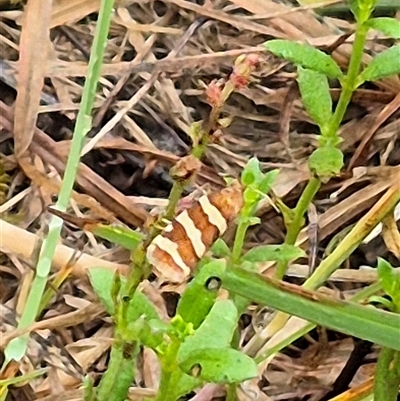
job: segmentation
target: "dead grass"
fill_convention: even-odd
[[[205,0],[204,5],[182,0],[142,1],[118,1],[113,18],[94,118],[94,126],[87,140],[70,212],[80,217],[90,216],[142,227],[154,206],[162,205],[171,185],[167,170],[188,150],[190,125],[208,113],[203,92],[206,83],[229,74],[234,58],[242,53],[259,52],[263,61],[250,86],[231,97],[224,112],[233,120],[220,143],[209,146],[203,167],[195,186],[209,185],[216,190],[223,185],[221,173],[237,177],[249,156],[257,155],[266,169],[279,167],[282,171],[273,190],[290,205],[295,203],[307,178],[307,158],[316,146],[316,130],[303,108],[294,82],[295,74],[291,66],[263,52],[262,43],[271,38],[283,38],[308,42],[332,53],[336,61],[345,69],[351,49],[351,22],[316,15],[311,8],[293,8],[288,1],[256,0]],[[0,213],[19,227],[1,221],[0,276],[2,347],[16,334],[15,317],[21,313],[32,278],[36,250],[48,218],[47,209],[58,190],[70,144],[71,133],[80,99],[99,0],[54,0],[32,0],[27,7],[0,1],[0,127],[0,151],[4,168],[11,176],[6,201],[0,207]],[[113,334],[110,320],[101,309],[85,275],[87,268],[100,264],[125,271],[129,255],[125,251],[107,246],[92,235],[66,227],[54,266],[55,271],[71,274],[34,328],[28,355],[20,366],[10,366],[5,375],[28,372],[43,364],[49,368],[48,376],[12,389],[7,400],[82,400],[81,380],[88,371],[97,379],[107,366],[107,355]],[[316,258],[320,259],[335,236],[339,236],[374,204],[400,173],[400,79],[395,76],[356,91],[341,130],[347,170],[322,188],[315,202],[319,229]],[[336,385],[345,366],[356,366],[348,382],[356,386],[368,381],[373,372],[374,349],[364,348],[350,338],[322,331],[307,337],[274,358],[264,371],[263,380],[252,384],[239,398],[248,401],[251,390],[259,393],[260,400],[321,400]],[[374,264],[377,256],[387,256],[395,265],[400,263],[378,236],[363,245],[333,277],[330,286],[345,297],[358,287],[375,279],[375,272],[362,266]],[[284,231],[281,217],[267,203],[258,211],[263,223],[252,232],[247,244],[282,242]],[[137,379],[130,394],[132,401],[154,394],[158,373],[153,354],[144,351]],[[155,281],[142,287],[164,315],[182,288]],[[249,325],[242,333],[246,341],[255,336],[269,313],[255,309],[248,312]],[[391,44],[375,31],[370,35],[364,61]],[[209,385],[197,393],[193,400],[209,400],[222,395],[218,386]],[[306,265],[293,265],[288,274],[296,283],[309,273]],[[309,232],[307,227],[298,242],[309,250]],[[16,62],[23,51],[27,54],[25,65]],[[337,98],[338,90],[332,89],[332,98]]]

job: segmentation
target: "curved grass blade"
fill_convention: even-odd
[[[350,302],[334,299],[313,291],[305,290],[297,286],[277,281],[237,268],[233,268],[226,271],[222,278],[222,286],[229,291],[247,298],[259,303],[302,318],[314,323],[334,330],[379,344],[400,351],[400,315],[377,309],[371,306],[362,306]]]

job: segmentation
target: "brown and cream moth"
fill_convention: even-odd
[[[161,234],[155,237],[147,249],[147,259],[154,268],[156,274],[170,281],[180,283],[184,281],[192,272],[197,263],[204,255],[216,240],[226,232],[229,223],[238,215],[243,203],[242,196],[242,190],[238,185],[226,188],[216,193],[201,196],[192,207],[182,211],[175,218],[164,230]]]

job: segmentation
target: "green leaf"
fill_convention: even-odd
[[[236,383],[240,383],[251,378],[257,377],[258,373],[256,364],[253,359],[237,350],[230,348],[221,349],[209,348],[206,348],[190,353],[187,358],[180,363],[181,369],[189,374],[199,377],[205,381],[215,383],[225,384]]]
[[[196,378],[188,375],[181,370],[177,369],[173,371],[170,382],[175,384],[170,390],[173,395],[170,399],[173,400],[177,400],[179,399],[193,390],[200,387],[203,382],[200,378]]]
[[[355,18],[359,23],[363,23],[368,20],[374,8],[375,4],[377,0],[350,0],[350,8]]]
[[[261,220],[259,217],[250,216],[248,217],[245,216],[239,220],[244,223],[245,223],[249,226],[251,226],[255,225],[260,224]]]
[[[364,81],[374,81],[390,76],[400,73],[400,45],[396,45],[398,46],[393,46],[375,56],[368,66],[361,72],[357,79],[357,86],[361,85]]]
[[[261,192],[265,194],[269,192],[271,188],[279,174],[279,170],[275,169],[277,170],[272,170],[265,174],[258,186],[258,188]]]
[[[334,176],[338,176],[343,166],[343,154],[337,147],[326,146],[316,149],[310,156],[308,161],[310,170],[321,179],[322,182],[326,182]]]
[[[114,283],[114,275],[111,270],[106,268],[100,267],[94,267],[89,270],[89,278],[93,288],[99,298],[103,304],[106,310],[110,315],[114,315],[114,302],[112,294],[112,290]]]
[[[400,350],[399,334],[400,320],[400,315],[375,308],[371,306],[362,306],[354,303],[333,298],[314,291],[305,290],[299,287],[270,279],[257,274],[240,269],[231,267],[227,269],[221,278],[223,287],[232,294],[234,293],[247,298],[253,302],[268,306],[328,328],[391,348]]]
[[[229,347],[231,341],[237,324],[238,315],[237,310],[232,300],[222,300],[215,303],[207,316],[201,325],[195,332],[193,336],[187,337],[181,346],[178,355],[178,362],[187,359],[190,353],[206,348],[216,348],[220,349]]]
[[[135,366],[136,358],[139,352],[140,348],[137,343],[131,343],[123,342],[117,343],[115,341],[111,349],[110,358],[108,363],[107,370],[103,376],[97,389],[98,391],[98,395],[97,400],[124,400],[130,385],[135,377]]]
[[[112,295],[112,289],[114,282],[114,274],[110,269],[102,267],[94,267],[89,269],[89,277],[92,285],[96,293],[103,304],[107,312],[112,316],[114,315],[114,303]],[[127,315],[128,322],[132,322],[136,320],[141,316],[145,316],[150,319],[160,320],[158,314],[152,303],[150,301],[145,295],[138,291],[136,291],[128,306]],[[121,287],[123,288],[127,280],[121,277]]]
[[[307,111],[312,118],[318,125],[320,127],[322,134],[325,130],[325,127],[329,126],[330,121],[332,117],[332,100],[330,95],[328,81],[325,75],[315,71],[298,67],[298,79],[299,87],[303,103]]]
[[[360,13],[359,6],[359,0],[350,0],[350,8],[357,21],[359,20]]]
[[[226,243],[222,238],[220,238],[216,240],[216,242],[212,245],[211,250],[212,254],[217,257],[225,258],[229,257],[231,253],[230,249]]]
[[[331,78],[341,78],[343,74],[339,66],[330,56],[315,48],[307,44],[302,44],[287,40],[272,40],[265,43],[265,46],[267,50],[280,57],[291,61],[295,64],[311,70],[319,72]]]
[[[138,232],[134,231],[127,227],[122,226],[118,226],[106,225],[99,224],[93,228],[92,232],[98,236],[122,247],[129,250],[134,250],[139,243],[143,238],[142,234]]]
[[[141,344],[151,349],[156,350],[165,340],[164,336],[170,329],[169,325],[159,320],[146,320],[145,316],[140,316],[137,320],[129,324],[124,333],[124,337],[128,340],[133,341],[137,341],[139,340]]]
[[[247,187],[246,187],[243,193],[243,199],[245,204],[251,205],[257,202],[262,198],[262,194],[252,185]]]
[[[296,246],[292,245],[283,244],[281,245],[264,245],[258,246],[250,250],[244,255],[243,259],[246,261],[255,262],[253,263],[260,262],[272,261],[283,262],[288,262],[306,256],[305,252],[300,248]]]
[[[247,163],[242,172],[241,177],[241,183],[245,186],[247,186],[260,181],[262,177],[262,173],[260,169],[260,164],[257,158],[253,156]]]
[[[400,273],[396,272],[392,266],[385,260],[381,258],[378,258],[378,267],[377,265],[379,279],[381,283],[382,287],[386,294],[388,294],[392,299],[394,304],[400,309]]]
[[[177,311],[177,315],[180,315],[186,323],[192,323],[194,328],[197,329],[207,316],[215,302],[219,291],[219,283],[212,279],[217,273],[218,277],[225,269],[226,265],[225,260],[215,260],[203,266],[198,272],[192,281],[187,286],[178,304]]]
[[[96,400],[96,396],[94,386],[94,382],[92,377],[88,375],[86,375],[83,380],[84,394],[83,401],[94,401]]]
[[[386,298],[379,296],[375,296],[377,295],[369,297],[368,302],[371,304],[376,304],[381,305],[391,311],[393,311],[393,305],[392,301]]]
[[[394,18],[384,17],[374,18],[366,22],[366,25],[374,29],[382,32],[386,35],[395,39],[400,39],[400,22]]]

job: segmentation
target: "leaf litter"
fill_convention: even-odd
[[[317,132],[292,86],[296,75],[290,65],[265,52],[262,43],[271,38],[304,41],[330,52],[342,69],[347,65],[353,37],[351,21],[316,14],[311,6],[299,6],[289,1],[207,0],[203,2],[176,0],[138,2],[129,0],[116,2],[95,108],[94,123],[87,141],[70,212],[79,217],[91,216],[141,229],[155,207],[163,207],[172,183],[167,172],[185,153],[190,145],[188,138],[190,125],[208,114],[203,85],[228,74],[237,55],[258,52],[262,64],[249,86],[236,93],[225,106],[225,113],[233,122],[224,130],[222,143],[210,146],[197,181],[187,194],[206,185],[218,191],[223,185],[222,174],[238,176],[247,159],[256,154],[265,169],[280,168],[280,174],[273,191],[289,205],[295,204],[308,177],[306,160],[317,144]],[[48,216],[48,211],[59,188],[81,95],[95,24],[92,14],[98,11],[99,0],[62,0],[52,2],[29,1],[29,7],[10,1],[0,1],[0,129],[0,166],[10,179],[1,174],[1,239],[0,243],[1,349],[19,332],[15,329],[16,317],[21,313],[32,278],[36,255]],[[10,366],[6,377],[47,367],[47,374],[11,388],[7,400],[82,400],[83,393],[79,387],[86,372],[98,378],[107,366],[107,355],[113,337],[111,322],[99,304],[86,278],[87,268],[101,265],[126,273],[130,254],[80,230],[66,226],[54,260],[54,277],[61,277],[63,282],[38,322],[28,329],[32,332],[28,355],[19,366]],[[347,171],[321,188],[315,201],[318,235],[316,257],[319,261],[356,221],[365,215],[400,175],[399,77],[393,76],[357,90],[341,127]],[[366,346],[359,354],[360,344],[351,338],[321,329],[311,333],[268,360],[260,370],[261,380],[245,382],[238,394],[239,400],[249,400],[254,393],[264,400],[324,400],[345,391],[350,384],[356,389],[370,383],[377,349]],[[328,285],[333,296],[346,298],[377,277],[373,267],[380,255],[398,267],[398,211],[383,222],[383,235],[376,233],[358,249],[334,275]],[[246,246],[281,243],[285,233],[282,218],[268,201],[258,211],[262,223],[251,231]],[[130,399],[137,401],[154,394],[159,372],[154,355],[147,351],[142,354],[136,383],[132,383]],[[143,283],[142,288],[166,320],[184,287],[155,281]],[[243,319],[249,321],[242,333],[242,345],[259,342],[258,352],[265,346],[258,324],[267,326],[269,312],[250,308]],[[364,62],[370,62],[371,55],[391,47],[385,36],[374,31],[369,36]],[[215,400],[224,395],[220,387],[209,384],[195,394],[193,400]],[[293,263],[287,279],[298,284],[308,275],[307,264]],[[303,322],[293,317],[271,342],[278,342]],[[312,231],[305,227],[297,241],[307,252],[312,242]],[[18,64],[19,52],[30,52],[25,65]],[[340,374],[350,367],[353,373],[344,379]],[[260,271],[269,274],[270,265],[260,265]],[[334,102],[338,96],[338,89],[330,89]]]

